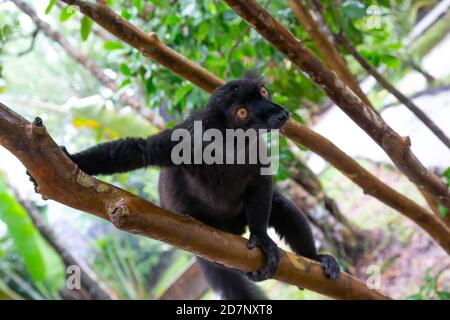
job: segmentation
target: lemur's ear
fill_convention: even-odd
[[[252,69],[244,72],[242,79],[245,80],[249,80],[257,83],[261,86],[263,86],[265,82],[261,72],[257,69]]]

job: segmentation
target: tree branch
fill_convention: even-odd
[[[349,52],[360,64],[364,69],[378,81],[378,83],[393,95],[403,104],[427,126],[449,149],[450,147],[450,140],[444,132],[421,110],[413,101],[409,99],[393,86],[380,72],[375,68],[353,47],[349,41],[345,36],[341,34],[337,34],[336,38]]]
[[[257,4],[255,0],[224,0],[228,5],[276,48],[281,52],[285,54],[287,58],[308,75],[313,82],[318,86],[356,123],[378,144],[382,147],[399,169],[413,182],[421,188],[425,189],[446,207],[450,209],[450,191],[446,183],[427,169],[416,157],[411,151],[409,137],[403,138],[397,133],[372,109],[361,100],[298,39],[275,19],[263,8]]]
[[[450,254],[450,230],[437,218],[411,200],[392,189],[366,170],[327,139],[308,128],[289,119],[284,134],[296,142],[303,145],[324,158],[358,185],[366,192],[408,217],[429,233],[432,238]],[[81,0],[61,0],[69,4],[76,5],[79,10],[117,37],[140,51],[145,55],[155,60],[169,69],[207,91],[211,92],[217,87],[223,85],[224,81],[168,47],[157,38],[155,33],[146,34],[116,14],[109,7],[93,2]],[[432,179],[439,179],[433,175]]]
[[[450,229],[437,217],[431,214],[425,209],[377,179],[374,175],[367,171],[355,161],[350,161],[348,155],[339,149],[330,141],[322,137],[313,131],[298,123],[291,122],[282,129],[286,135],[290,137],[295,142],[307,145],[310,150],[321,155],[325,158],[351,180],[362,188],[364,193],[374,197],[400,212],[412,220],[428,233],[449,255],[450,253]]]
[[[259,249],[248,250],[244,238],[217,230],[190,217],[168,211],[130,193],[100,181],[82,172],[60,149],[47,133],[39,118],[32,124],[0,103],[0,144],[14,154],[26,167],[38,184],[37,192],[41,193],[44,199],[51,199],[110,221],[119,229],[163,241],[182,249],[189,251],[210,261],[220,263],[228,267],[248,271],[259,270],[264,264],[263,255]],[[297,286],[307,288],[331,297],[341,299],[389,299],[378,291],[368,289],[365,284],[345,273],[336,281],[328,280],[323,274],[320,264],[299,256],[282,251],[279,268],[274,278]]]
[[[450,85],[446,84],[442,84],[444,85],[440,85],[428,87],[423,90],[417,92],[408,97],[408,99],[412,99],[421,98],[419,97],[430,95],[430,96],[437,95],[446,91],[450,91]],[[387,109],[398,105],[400,103],[397,101],[386,104],[382,107],[380,111],[381,112]]]
[[[17,56],[20,57],[25,55],[29,53],[33,50],[36,40],[37,37],[39,33],[40,29],[38,26],[33,32],[31,35],[31,39],[30,44],[28,48],[18,53]]]
[[[334,70],[343,81],[369,106],[371,106],[370,101],[361,89],[358,82],[347,66],[346,62],[337,49],[334,43],[330,41],[326,34],[321,31],[316,20],[302,0],[289,0],[289,5],[302,26],[305,28],[317,46],[324,58],[323,60],[330,68]]]

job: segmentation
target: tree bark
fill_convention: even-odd
[[[36,189],[44,198],[53,200],[110,221],[119,229],[163,241],[182,249],[189,251],[210,261],[220,263],[228,267],[248,271],[255,271],[264,266],[264,256],[259,248],[248,250],[246,246],[247,242],[244,238],[215,229],[200,222],[189,216],[181,215],[168,211],[130,193],[96,179],[79,170],[49,136],[40,119],[36,119],[32,124],[5,106],[0,103],[0,143],[20,160],[34,178],[38,185]],[[297,286],[306,288],[334,298],[343,299],[389,299],[378,291],[368,289],[365,284],[345,273],[335,282],[326,278],[319,263],[281,250],[280,264],[274,278]]]
[[[440,140],[450,149],[450,140],[444,132],[421,110],[413,101],[409,99],[393,86],[389,81],[370,64],[351,44],[346,37],[339,33],[336,37],[340,44],[342,44],[349,52],[360,64],[364,69],[378,81],[378,83],[393,95],[403,104],[433,132],[436,137]]]
[[[52,29],[50,25],[38,17],[36,13],[27,3],[22,0],[11,0],[19,9],[29,16],[32,20],[45,35],[59,44],[67,53],[70,56],[86,68],[100,83],[114,92],[118,92],[119,88],[115,81],[111,78],[87,56],[82,53],[63,37],[64,36],[57,31]],[[151,123],[159,129],[164,129],[165,123],[162,118],[149,109],[144,107],[135,99],[126,93],[122,93],[119,97],[122,103],[129,106],[137,111]]]
[[[430,214],[426,210],[380,181],[361,166],[354,160],[343,152],[327,139],[308,128],[290,119],[285,127],[284,134],[295,142],[303,145],[321,156],[342,172],[365,191],[386,204],[408,217],[429,233],[432,238],[448,252],[450,252],[449,246],[450,231],[440,220]],[[155,33],[148,34],[140,30],[116,14],[109,7],[99,4],[82,0],[61,0],[65,3],[78,6],[79,10],[117,37],[140,51],[146,56],[151,58],[208,92],[212,92],[216,88],[224,84],[223,80],[171,49],[159,40]],[[403,150],[414,160],[414,156],[410,154],[409,148],[401,148],[408,140],[401,139],[402,143],[398,146],[387,137],[385,144],[394,150],[399,147],[399,157]],[[442,187],[440,179],[425,170],[423,174],[430,175],[428,179],[434,182],[438,189]],[[374,121],[379,124],[379,116],[375,115]],[[412,160],[413,166],[412,171],[421,164],[417,165]],[[369,109],[368,115],[373,116]],[[347,97],[348,90],[344,93]],[[388,130],[387,136],[391,134]]]

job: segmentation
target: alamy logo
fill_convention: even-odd
[[[81,288],[81,270],[79,266],[77,265],[69,265],[66,270],[66,274],[68,275],[66,281],[66,288],[70,290],[80,290]]]
[[[254,165],[259,164],[261,167],[260,171],[261,175],[271,175],[277,172],[279,165],[279,134],[278,130],[257,129],[226,129],[225,134],[218,129],[212,128],[203,131],[203,126],[202,121],[194,121],[194,127],[193,132],[182,128],[176,129],[172,132],[171,141],[178,142],[173,148],[171,154],[171,160],[175,165],[188,164],[205,164],[209,165],[216,164],[236,164],[240,165],[247,164]]]

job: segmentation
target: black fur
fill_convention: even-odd
[[[251,234],[248,245],[249,249],[259,245],[267,257],[267,263],[264,269],[248,274],[249,278],[256,281],[271,278],[276,271],[279,261],[279,252],[276,245],[267,234],[267,226],[273,226],[277,233],[284,238],[295,252],[321,262],[328,277],[337,278],[339,274],[339,266],[332,256],[318,256],[310,228],[303,214],[277,191],[273,189],[272,177],[260,175],[260,165],[231,165],[223,164],[173,165],[171,158],[171,149],[177,142],[171,142],[171,134],[175,128],[185,128],[192,132],[194,120],[201,120],[204,129],[215,128],[223,132],[230,128],[278,129],[288,120],[288,112],[271,101],[270,96],[263,97],[260,90],[262,83],[258,78],[248,77],[241,80],[232,81],[217,89],[212,95],[206,108],[192,115],[173,129],[168,129],[147,139],[137,138],[127,138],[102,144],[71,156],[72,160],[85,172],[92,175],[124,172],[147,166],[161,166],[159,189],[162,207],[180,214],[190,215],[207,224],[227,232],[241,235],[248,225]],[[241,272],[229,269],[202,259],[197,259],[213,289],[220,292],[225,299],[261,299],[265,296]],[[244,105],[248,111],[248,119],[238,119],[235,110]]]

